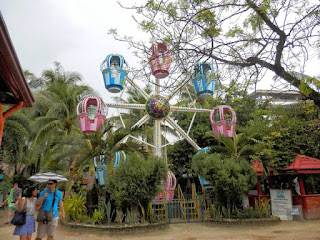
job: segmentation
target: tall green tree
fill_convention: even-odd
[[[174,0],[170,1],[154,0],[146,0],[142,5],[129,7],[137,12],[135,18],[140,24],[142,30],[150,34],[151,42],[166,42],[174,55],[174,61],[179,72],[184,72],[201,59],[213,60],[222,78],[228,79],[232,76],[238,80],[250,81],[255,84],[262,78],[267,71],[272,73],[288,84],[300,90],[307,90],[302,92],[307,99],[313,100],[318,107],[320,106],[319,80],[306,81],[306,79],[293,73],[294,71],[304,73],[306,61],[315,56],[319,48],[319,15],[320,5],[318,1],[294,0],[290,1],[254,0],[222,0],[218,1],[208,0]],[[143,58],[145,58],[144,52],[148,49],[147,43],[135,41],[131,38],[125,38],[129,43],[140,51]],[[117,39],[124,39],[116,35],[116,31],[111,30]]]
[[[311,157],[320,158],[319,145],[320,134],[319,129],[320,124],[319,119],[319,110],[312,102],[300,103],[302,104],[279,106],[270,106],[256,112],[254,119],[250,120],[246,128],[243,129],[243,133],[258,140],[258,148],[260,145],[260,150],[255,152],[254,156],[260,158],[263,162],[265,166],[271,166],[277,169],[281,169],[288,166],[292,161],[293,163],[296,154],[306,155]]]
[[[234,134],[233,138],[225,137],[221,134],[220,136],[216,136],[212,131],[210,131],[206,133],[206,137],[212,137],[216,139],[217,141],[221,143],[221,145],[218,145],[212,146],[213,151],[218,152],[226,156],[233,157],[236,161],[240,161],[241,158],[247,158],[247,160],[250,160],[249,156],[254,153],[254,139],[249,139],[245,137],[243,133],[239,134]]]
[[[65,71],[59,63],[55,63],[55,68],[53,69],[45,70],[39,80],[45,88],[35,92],[35,102],[31,112],[31,118],[33,119],[31,126],[35,136],[32,142],[34,153],[33,157],[37,159],[37,170],[40,170],[40,166],[44,170],[50,170],[49,161],[55,159],[56,155],[68,150],[60,145],[59,142],[65,137],[72,134],[74,127],[78,125],[76,110],[77,105],[79,100],[78,97],[83,92],[90,90],[90,88],[86,86],[77,84],[81,81],[81,77],[79,73]]]
[[[221,105],[230,105],[235,112],[237,116],[236,131],[240,133],[246,128],[250,120],[253,119],[255,111],[260,108],[256,101],[251,97],[243,86],[239,86],[233,81],[229,86],[223,86],[219,85],[218,93],[214,92],[215,98],[211,98],[202,103],[206,105],[205,108],[211,109],[216,106]],[[194,139],[201,148],[211,147],[212,152],[218,152],[228,156],[232,156],[228,152],[227,148],[222,144],[218,138],[214,137],[210,121],[209,114],[202,113],[204,114],[197,114],[189,135]],[[191,162],[192,158],[196,152],[186,141],[181,141],[168,148],[168,159],[172,162],[173,166],[171,168],[178,177],[179,177],[187,173],[193,173],[191,166]],[[179,124],[183,129],[188,130],[193,114],[191,113],[174,113],[172,116]],[[232,141],[231,145],[236,144],[235,152],[242,148],[241,152],[245,150],[245,155],[248,156],[251,142],[247,137],[239,134],[240,142],[236,143],[231,140],[226,139],[226,141]],[[186,106],[191,103],[184,100],[178,103],[179,105]],[[202,107],[201,103],[197,101],[196,106],[198,107]],[[210,137],[204,137],[211,131]],[[247,136],[253,138],[255,137]]]
[[[201,152],[193,157],[192,163],[192,167],[196,173],[200,175],[210,182],[213,188],[214,195],[219,207],[225,207],[226,209],[231,210],[235,207],[240,209],[242,206],[242,201],[243,197],[256,183],[257,179],[256,174],[253,170],[249,163],[243,159],[237,161],[233,158],[223,157],[219,154],[208,154]]]
[[[32,133],[30,125],[32,121],[28,116],[28,110],[23,109],[11,115],[6,119],[4,131],[3,136],[3,145],[2,143],[4,161],[14,168],[14,174],[20,175],[32,168],[29,163],[28,159],[30,150],[30,146],[32,141]]]

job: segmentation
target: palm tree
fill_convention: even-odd
[[[216,152],[219,152],[228,156],[230,156],[236,160],[237,161],[241,160],[240,159],[240,158],[247,157],[252,153],[254,153],[254,145],[256,141],[255,139],[250,139],[245,137],[242,133],[238,134],[234,133],[234,134],[233,138],[225,137],[224,137],[221,133],[219,137],[215,135],[212,131],[208,131],[210,132],[206,132],[205,137],[212,137],[219,141],[222,145],[218,145],[212,146],[212,150]]]
[[[25,170],[27,169],[26,166],[31,166],[28,164],[28,159],[27,154],[30,149],[30,142],[32,137],[32,133],[30,127],[31,121],[27,114],[29,109],[23,109],[11,115],[6,119],[4,131],[3,136],[3,143],[2,147],[3,149],[4,161],[14,168],[14,174],[22,175]]]
[[[87,189],[87,207],[89,215],[93,214],[94,204],[97,197],[94,192],[95,186],[95,175],[96,175],[93,158],[104,154],[104,158],[108,165],[111,165],[116,152],[124,150],[126,153],[135,152],[139,152],[144,155],[146,154],[140,149],[141,145],[128,138],[128,135],[134,133],[131,131],[138,131],[127,128],[121,128],[113,131],[113,125],[106,121],[98,131],[88,135],[83,133],[78,128],[77,134],[66,139],[61,144],[69,145],[69,151],[59,157],[55,158],[59,161],[61,161],[65,158],[72,156],[75,161],[72,164],[73,169],[72,171],[78,175],[83,175],[83,170],[89,167]]]
[[[43,80],[46,84],[49,87],[56,84],[66,83],[67,84],[73,84],[71,85],[78,83],[82,81],[82,78],[80,74],[76,72],[66,71],[64,69],[62,65],[58,62],[54,62],[54,69],[44,70],[42,74],[42,78]]]
[[[41,77],[41,82],[45,84],[46,88],[45,90],[36,91],[35,98],[36,100],[31,113],[31,118],[34,120],[31,125],[33,130],[36,134],[33,142],[33,146],[36,151],[38,145],[42,147],[42,153],[35,151],[35,154],[39,153],[36,158],[38,162],[38,170],[42,159],[45,157],[48,163],[56,157],[55,152],[60,154],[61,151],[65,151],[68,149],[63,149],[59,143],[61,139],[71,134],[72,134],[73,129],[77,124],[76,108],[78,103],[78,96],[84,92],[90,90],[90,87],[77,85],[75,84],[81,80],[80,74],[73,72],[66,72],[59,63],[55,63],[55,69],[47,70],[44,71]],[[52,164],[47,164],[47,166],[41,166],[48,169],[52,168]],[[68,169],[67,164],[65,164],[65,168]]]

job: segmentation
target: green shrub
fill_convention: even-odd
[[[111,199],[115,201],[118,209],[130,209],[135,206],[140,205],[146,210],[150,201],[160,192],[161,188],[162,182],[166,176],[167,168],[163,160],[158,158],[154,159],[144,159],[136,154],[134,154],[127,157],[127,160],[117,167],[112,175],[108,176],[107,183],[107,188],[110,191]],[[147,215],[143,210],[143,218]],[[138,209],[142,211],[142,208]]]
[[[111,212],[111,204],[109,200],[107,204],[105,203],[104,202],[105,212],[105,217],[107,221],[107,223],[109,223],[110,225],[113,215],[115,214],[115,210],[112,210]]]
[[[105,217],[104,215],[104,211],[101,209],[97,210],[99,209],[94,209],[93,215],[92,215],[91,219],[91,223],[92,225],[97,224],[95,223],[101,224]]]
[[[83,194],[79,193],[77,194],[71,194],[69,198],[64,200],[64,206],[67,218],[71,220],[80,220],[81,222],[82,217],[86,212],[87,210],[85,206],[86,201],[86,197]]]
[[[255,209],[258,213],[260,218],[269,218],[271,215],[271,211],[270,200],[267,200],[261,199],[257,201],[256,199],[255,204]]]
[[[262,201],[257,201],[255,207],[248,207],[243,209],[234,207],[230,208],[225,208],[224,206],[218,207],[214,204],[211,205],[210,212],[211,217],[215,219],[229,218],[232,219],[244,219],[263,218],[267,218],[271,216],[271,212],[270,208],[269,201],[260,200]]]
[[[224,206],[226,210],[227,209],[237,208],[241,208],[242,204],[243,197],[249,190],[252,187],[256,184],[257,178],[255,173],[249,163],[245,160],[236,160],[232,158],[224,158],[219,154],[208,154],[201,152],[193,157],[192,163],[192,167],[196,174],[201,175],[205,179],[210,182],[213,188],[214,195],[217,202],[217,206],[220,207]]]

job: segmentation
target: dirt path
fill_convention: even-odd
[[[57,228],[56,240],[98,240],[106,239],[123,240],[127,239],[136,240],[147,240],[151,239],[160,240],[189,240],[212,239],[216,240],[221,239],[239,239],[269,240],[274,239],[289,240],[298,239],[296,240],[320,239],[320,220],[311,220],[303,222],[296,222],[292,221],[288,222],[282,222],[281,224],[273,226],[232,226],[232,227],[213,225],[214,224],[207,225],[203,223],[173,224],[164,229],[126,233],[115,233],[109,234],[100,232],[96,233],[91,231],[75,230],[65,229],[61,227]],[[14,225],[8,225],[4,224],[4,211],[0,210],[0,240],[17,240],[19,237],[11,235],[14,229]],[[36,238],[34,234],[33,239]]]

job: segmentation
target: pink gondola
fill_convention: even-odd
[[[165,199],[165,194],[166,193],[162,192],[156,196],[154,200],[159,201]]]
[[[85,133],[91,133],[97,131],[103,122],[107,115],[107,107],[100,97],[92,96],[85,96],[78,104],[77,109],[77,113],[79,121],[79,126],[81,131]]]
[[[151,46],[152,54],[150,58],[149,57],[149,62],[151,69],[153,75],[158,79],[162,79],[168,76],[171,63],[171,58],[169,54],[169,51],[167,47],[164,43],[158,43]]]
[[[213,131],[216,136],[220,137],[221,133],[224,137],[232,137],[234,136],[236,121],[236,115],[235,113],[230,106],[224,105],[219,105],[221,106],[214,107],[210,115],[210,119]]]
[[[174,174],[170,171],[167,172],[167,177],[164,182],[164,188],[166,200],[169,202],[173,200],[174,196],[174,193],[176,185],[176,178]]]

